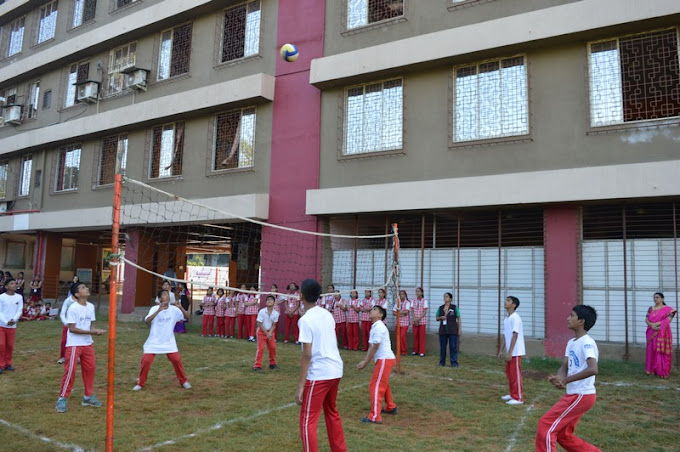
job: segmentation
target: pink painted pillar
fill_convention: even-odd
[[[286,43],[294,43],[301,54],[296,62],[288,63],[279,58],[276,67],[275,98],[273,105],[269,223],[310,231],[318,231],[317,217],[306,215],[306,190],[319,188],[321,92],[309,83],[310,61],[323,55],[325,2],[317,0],[280,0],[277,30],[277,48]],[[285,293],[287,285],[291,282],[299,283],[307,277],[319,278],[321,242],[318,237],[263,227],[261,253],[262,285],[268,291],[270,284],[277,283],[280,291]]]
[[[565,205],[563,206],[547,206],[544,211],[545,284],[545,352],[547,356],[558,357],[564,356],[564,352],[567,341],[573,337],[573,333],[567,328],[566,322],[572,307],[579,303],[580,299],[579,282],[580,278],[579,263],[580,237],[580,210],[578,206]]]
[[[132,313],[137,306],[150,306],[153,299],[154,287],[154,277],[149,273],[137,269],[130,265],[125,265],[124,278],[121,305],[121,314]],[[153,265],[154,242],[150,236],[143,229],[135,228],[129,228],[126,232],[125,257],[129,260],[139,265],[144,268],[152,270]]]

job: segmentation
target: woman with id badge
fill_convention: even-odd
[[[444,294],[444,304],[437,309],[436,320],[440,322],[439,330],[440,348],[440,357],[439,366],[444,367],[446,362],[447,343],[448,343],[451,366],[457,369],[458,365],[457,356],[458,358],[458,345],[459,337],[462,333],[462,326],[459,309],[455,304],[452,304],[452,294],[448,292]]]

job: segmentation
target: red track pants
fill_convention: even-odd
[[[144,387],[147,380],[149,371],[156,355],[154,354],[148,354],[144,353],[142,358],[138,380],[137,384]],[[183,385],[187,380],[179,352],[165,354],[172,364],[180,384]]]
[[[556,441],[567,451],[582,452],[598,452],[601,450],[573,434],[577,424],[583,414],[593,407],[596,401],[596,394],[585,395],[581,394],[566,394],[541,417],[537,429],[535,446],[537,452],[556,452]]]
[[[59,397],[68,398],[72,390],[74,382],[78,359],[80,359],[80,364],[82,376],[84,384],[84,396],[87,397],[91,396],[93,392],[93,388],[95,372],[95,354],[93,345],[79,346],[66,347],[65,352],[64,374],[62,379]]]
[[[370,330],[372,325],[372,323],[369,319],[369,321],[361,321],[362,343],[363,347],[363,351],[367,351],[368,349],[368,342],[370,334]]]
[[[65,350],[67,338],[68,326],[63,326],[62,331],[61,341],[60,348],[60,358],[64,358],[65,356]]]
[[[382,422],[381,414],[383,398],[385,401],[385,411],[392,411],[397,407],[392,398],[391,389],[389,383],[389,379],[392,369],[396,362],[396,359],[380,359],[376,361],[369,388],[369,392],[371,399],[371,410],[368,416],[369,419],[378,422]]]
[[[202,335],[207,335],[212,336],[214,333],[214,321],[215,315],[205,315],[205,314],[201,317],[203,317],[202,322]]]
[[[276,338],[272,333],[272,338],[268,339],[265,333],[260,329],[258,329],[257,334],[257,350],[255,363],[253,368],[261,368],[264,352],[265,345],[268,350],[269,358],[269,365],[276,365]]]
[[[347,349],[348,347],[347,329],[345,321],[340,323],[336,323],[335,326],[336,336],[338,343],[341,343],[344,348]]]
[[[505,362],[505,371],[509,384],[509,395],[515,400],[524,401],[523,396],[522,374],[521,367],[521,356],[513,356],[511,360]]]
[[[226,326],[226,330],[225,335],[233,337],[236,333],[235,332],[236,317],[226,316],[228,317],[225,317]]]
[[[408,354],[407,349],[407,341],[408,325],[404,326],[400,326],[400,354],[403,356]]]
[[[240,339],[243,338],[247,336],[248,330],[246,327],[246,318],[245,314],[238,314],[237,336],[239,340]]]
[[[331,451],[347,451],[341,419],[336,407],[336,401],[340,378],[331,380],[321,380],[313,381],[307,380],[304,388],[299,423],[303,448],[303,452],[317,452],[317,428],[321,410],[323,409],[329,442]]]
[[[247,315],[246,316],[246,325],[248,329],[248,336],[251,337],[255,337],[256,333],[256,321],[257,315],[255,314],[249,314]]]
[[[291,330],[293,335],[294,341],[297,342],[299,336],[299,332],[297,324],[298,324],[299,316],[297,315],[293,315],[292,318],[286,315],[286,327],[284,337],[285,342],[289,342]]]
[[[4,368],[12,364],[12,359],[16,332],[16,328],[8,328],[0,327],[0,367]]]
[[[413,325],[413,352],[424,355],[426,352],[426,325],[423,324],[419,325]]]
[[[216,316],[216,334],[218,337],[222,337],[226,335],[225,332],[225,327],[226,323],[225,321],[226,317],[224,316]]]
[[[348,346],[350,350],[358,350],[359,344],[359,323],[353,323],[347,322],[347,326]]]

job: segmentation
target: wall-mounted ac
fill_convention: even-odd
[[[0,202],[0,213],[6,213],[8,209],[8,203],[6,202]]]
[[[98,99],[99,86],[99,82],[88,80],[83,82],[77,83],[75,85],[77,89],[77,100],[92,103],[96,103]]]
[[[9,104],[2,107],[2,115],[4,122],[10,124],[17,125],[21,123],[21,116],[22,106],[20,105]]]
[[[133,67],[124,70],[123,72],[126,78],[126,86],[133,89],[146,91],[147,87],[147,82],[148,78],[149,70]]]

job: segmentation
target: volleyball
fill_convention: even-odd
[[[282,46],[280,50],[280,54],[283,60],[289,62],[294,62],[298,58],[299,54],[298,48],[293,44],[287,43]]]

